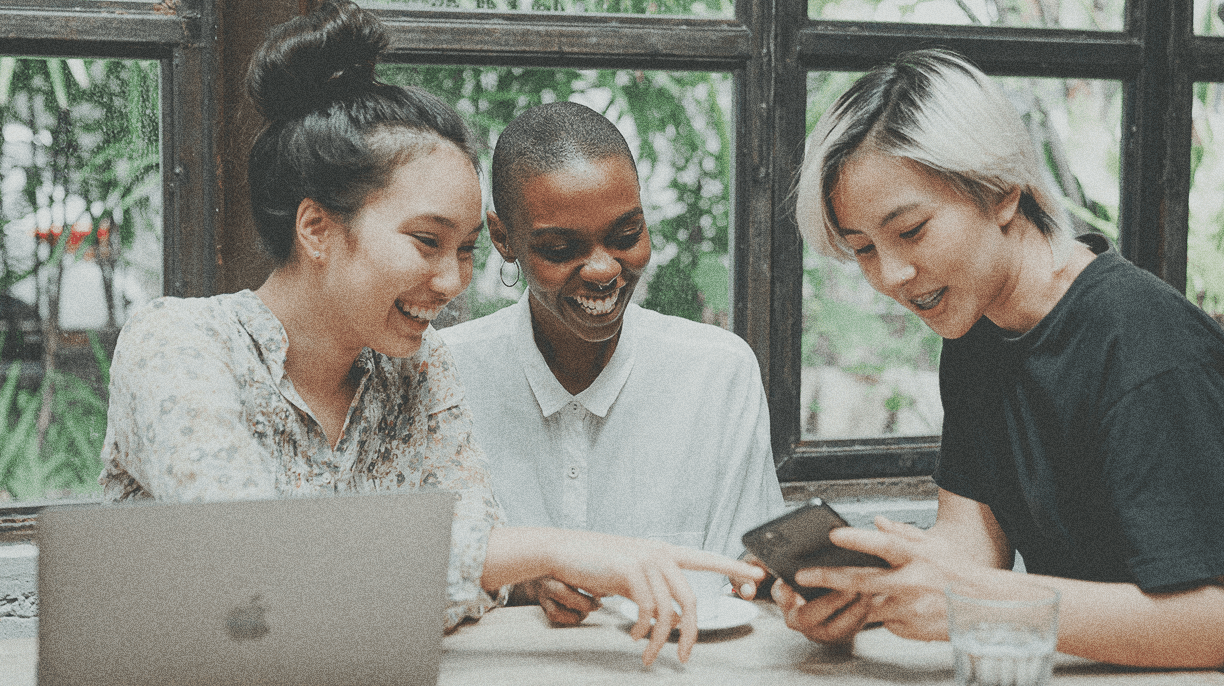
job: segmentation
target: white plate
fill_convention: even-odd
[[[757,616],[759,608],[751,602],[732,596],[716,596],[698,601],[697,616],[698,631],[708,631],[728,629],[745,625]],[[618,596],[605,599],[605,606],[613,605],[617,612],[630,621],[636,622],[638,618],[638,606],[631,600]]]

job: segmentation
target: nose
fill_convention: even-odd
[[[904,253],[897,251],[879,251],[878,269],[879,273],[879,281],[885,294],[890,295],[897,289],[906,284],[916,276],[916,269],[912,262]]]
[[[620,275],[622,268],[619,262],[605,250],[596,248],[583,265],[579,274],[586,282],[602,285],[612,282]]]
[[[461,261],[456,253],[439,259],[434,265],[433,276],[431,283],[432,289],[449,300],[455,298],[466,288],[471,279],[471,263]]]

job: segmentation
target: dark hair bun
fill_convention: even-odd
[[[307,16],[298,17],[274,28],[252,59],[247,76],[248,93],[259,110],[269,121],[292,119],[324,107],[331,102],[347,95],[368,90],[376,84],[374,68],[378,55],[389,45],[387,34],[377,18],[347,0],[329,0]]]

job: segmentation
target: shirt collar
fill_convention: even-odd
[[[269,370],[275,382],[279,386],[284,377],[284,368],[288,346],[287,334],[281,322],[260,298],[248,288],[232,295],[233,310],[240,324],[247,332],[254,342],[262,360]],[[373,352],[370,348],[363,348],[355,362],[363,372],[362,380],[372,372],[374,363]]]
[[[637,316],[636,305],[630,305],[626,310],[618,343],[611,359],[591,386],[576,395],[571,395],[554,376],[535,343],[530,314],[529,291],[525,291],[518,302],[511,307],[518,308],[513,319],[513,338],[527,380],[544,416],[550,416],[572,401],[577,401],[593,414],[605,417],[627,381],[635,360],[636,342],[634,322]]]

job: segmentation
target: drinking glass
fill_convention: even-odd
[[[972,582],[956,582],[947,587],[949,634],[953,648],[957,686],[1044,686],[1050,680],[1057,637],[1059,591],[1035,584],[1009,584],[995,586]]]

